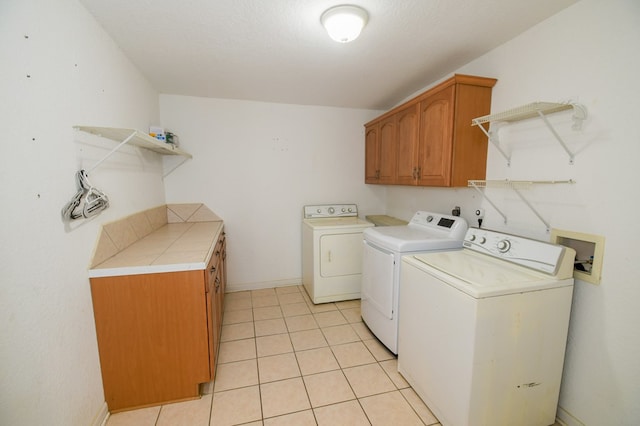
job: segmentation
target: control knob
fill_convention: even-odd
[[[335,209],[334,207],[330,207],[329,206],[328,211],[330,214],[334,214],[335,213]]]
[[[434,218],[432,218],[434,217],[430,215],[428,216],[427,216],[426,220],[428,223],[432,222]]]
[[[509,240],[505,239],[503,240],[502,240],[497,243],[497,247],[498,251],[502,253],[506,253],[511,247],[511,243]]]

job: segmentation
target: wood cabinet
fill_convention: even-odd
[[[393,114],[396,116],[398,125],[397,127],[396,148],[397,152],[396,169],[396,175],[393,184],[410,185],[415,181],[416,175],[416,158],[418,146],[419,128],[419,104],[413,104]]]
[[[486,175],[487,139],[482,131],[472,126],[471,120],[490,111],[492,88],[497,80],[489,78],[461,75],[456,75],[431,89],[379,117],[365,125],[365,165],[366,173],[364,183],[431,186],[467,186],[467,180],[484,179]],[[389,165],[384,180],[382,170],[382,140],[381,125],[388,122],[394,123],[393,129],[388,136],[385,157],[394,164]],[[375,137],[378,141],[377,153],[372,147]],[[369,157],[378,155],[377,161]],[[372,172],[377,165],[378,173]]]
[[[226,282],[225,272],[226,244],[225,233],[221,231],[213,249],[213,253],[206,269],[171,272],[99,277],[90,278],[98,344],[106,402],[111,412],[200,397],[199,384],[213,380],[214,376],[222,319],[223,296]]]
[[[365,136],[366,155],[365,168],[365,183],[394,183],[396,172],[396,117],[392,116],[378,122],[373,126],[367,128]]]
[[[207,292],[207,315],[209,334],[209,357],[210,380],[215,379],[215,369],[221,334],[222,318],[224,302],[224,294],[226,283],[226,270],[225,266],[226,252],[226,240],[224,231],[216,244],[212,258],[207,269],[208,273]]]

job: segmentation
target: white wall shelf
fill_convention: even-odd
[[[192,155],[180,149],[174,145],[160,141],[140,131],[134,129],[87,126],[74,126],[75,129],[113,140],[120,143],[103,158],[92,167],[89,172],[95,169],[104,161],[117,151],[124,145],[128,143],[157,153],[163,155],[176,155],[184,157],[184,160],[163,175],[166,176],[187,160],[192,158]]]
[[[506,225],[507,221],[507,217],[481,189],[490,187],[510,189],[514,191],[519,197],[530,209],[546,227],[548,233],[550,230],[550,226],[549,222],[545,220],[537,210],[524,196],[520,191],[528,189],[535,185],[571,184],[576,182],[573,180],[556,180],[534,181],[516,181],[507,179],[505,180],[468,180],[468,186],[474,188],[502,217]]]
[[[563,140],[545,116],[555,113],[572,109],[574,123],[572,127],[573,130],[580,130],[583,122],[587,115],[586,107],[576,103],[565,103],[535,102],[526,105],[498,113],[472,119],[472,125],[476,125],[485,133],[488,138],[505,158],[509,167],[511,162],[511,155],[506,153],[499,144],[499,136],[498,131],[491,123],[510,123],[537,117],[541,119],[559,143],[569,156],[569,163],[573,165],[575,154],[571,152]],[[481,124],[490,123],[490,129],[487,131]]]

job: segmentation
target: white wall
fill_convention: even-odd
[[[90,175],[93,182],[110,196],[113,205],[98,218],[64,227],[58,212],[75,191],[73,176],[78,167],[89,167],[115,144],[71,131],[74,124],[143,128],[159,121],[157,94],[76,0],[5,0],[0,3],[0,100],[0,111],[5,147],[0,163],[0,200],[5,212],[0,227],[0,321],[0,424],[90,424],[104,403],[86,269],[100,224],[164,202],[160,160],[153,154],[127,147]],[[635,425],[640,417],[640,380],[637,301],[640,295],[631,258],[640,228],[634,216],[640,204],[635,186],[640,140],[636,117],[639,86],[640,5],[634,0],[605,2],[584,0],[457,71],[499,78],[491,108],[496,111],[534,101],[575,99],[587,105],[590,115],[581,133],[570,132],[566,114],[554,118],[577,153],[575,166],[568,166],[564,153],[539,124],[524,122],[502,132],[505,147],[514,153],[510,169],[495,149],[489,148],[489,178],[576,179],[577,185],[532,190],[530,198],[554,227],[606,236],[605,263],[601,286],[577,282],[561,403],[563,418],[572,424]],[[162,124],[178,133],[194,159],[174,171],[165,181],[167,199],[172,202],[202,201],[224,218],[229,234],[230,284],[240,288],[300,280],[300,215],[304,203],[357,202],[363,214],[385,212],[406,219],[419,208],[446,211],[459,204],[466,218],[480,204],[487,208],[486,226],[544,239],[549,238],[543,226],[512,194],[496,192],[496,202],[510,217],[507,226],[473,190],[367,186],[363,184],[363,124],[379,112],[172,96],[160,96]]]
[[[60,210],[76,191],[74,176],[79,167],[89,168],[116,143],[76,133],[71,126],[79,124],[143,128],[158,120],[158,95],[81,5],[76,0],[3,0],[0,4],[0,114],[3,152],[0,158],[0,201],[3,211],[0,227],[0,404],[0,425],[90,425],[104,406],[104,402],[87,268],[100,224],[164,202],[160,157],[155,154],[127,147],[90,174],[93,184],[107,193],[112,206],[93,220],[79,221],[67,227],[62,223]]]
[[[637,306],[640,294],[634,257],[640,226],[637,216],[640,206],[636,182],[639,178],[640,138],[638,98],[640,91],[640,3],[635,0],[618,0],[607,2],[583,0],[455,72],[495,77],[499,80],[493,91],[492,111],[497,112],[536,101],[579,101],[587,107],[589,115],[581,132],[571,131],[571,114],[561,113],[550,117],[573,151],[577,152],[574,165],[569,165],[567,155],[540,121],[532,120],[512,125],[499,132],[504,148],[513,153],[511,168],[494,147],[489,148],[488,179],[575,179],[577,184],[538,188],[524,193],[552,227],[600,235],[606,238],[602,284],[597,286],[581,281],[576,282],[570,332],[560,404],[560,417],[570,424],[603,425],[631,425],[640,423],[640,335],[637,330],[640,318]],[[449,190],[426,190],[390,188],[388,192],[388,211],[405,217],[418,208],[448,208],[453,204],[461,205],[464,214],[481,204],[486,210],[486,227],[548,240],[545,226],[510,191],[492,190],[488,193],[509,218],[506,226],[498,214],[471,189]]]
[[[160,108],[163,125],[180,136],[182,147],[193,155],[194,159],[171,173],[165,181],[168,202],[203,202],[224,219],[228,238],[228,277],[230,290],[301,282],[301,229],[302,207],[307,204],[336,203],[357,203],[361,214],[381,213],[384,207],[384,188],[364,185],[364,124],[380,112],[373,111],[161,95]]]

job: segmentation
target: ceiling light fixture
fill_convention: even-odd
[[[327,31],[330,37],[337,42],[344,43],[350,42],[356,39],[360,34],[363,28],[367,22],[368,16],[367,12],[363,9],[359,7],[350,5],[341,5],[330,8],[323,13],[321,17],[321,22]]]

